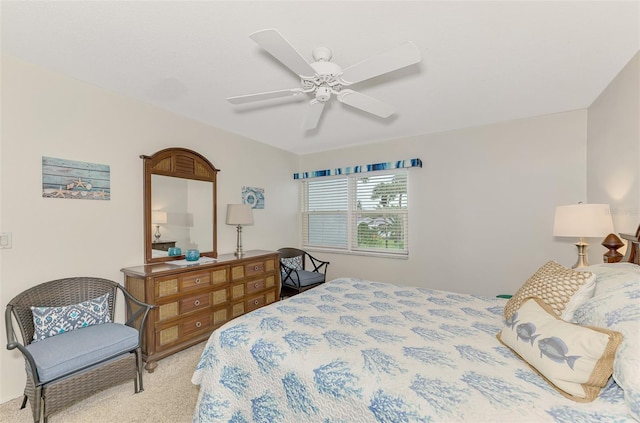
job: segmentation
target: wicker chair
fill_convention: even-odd
[[[34,422],[47,422],[48,417],[66,407],[99,391],[133,379],[135,394],[143,389],[141,342],[142,338],[141,329],[152,306],[142,303],[130,295],[120,284],[106,279],[87,277],[78,277],[54,280],[37,285],[19,294],[8,303],[5,314],[7,337],[7,350],[17,349],[24,355],[27,378],[21,409],[25,407],[28,399],[31,406]],[[115,303],[119,290],[123,293],[128,319],[124,324],[110,323],[94,325],[53,336],[41,341],[33,342],[35,330],[31,306],[59,307],[77,304],[109,294],[107,303],[111,322],[114,322]],[[46,372],[42,357],[53,360],[51,351],[67,348],[72,344],[74,349],[89,338],[82,338],[89,335],[93,337],[82,359],[70,364],[64,363],[66,370],[61,370],[55,375],[44,376]],[[113,333],[128,333],[128,342],[125,347],[113,345]],[[12,315],[21,333],[22,343],[16,340]],[[42,345],[41,350],[46,347],[45,354],[36,355],[36,344]],[[54,345],[45,343],[55,339],[55,349],[50,349]],[[91,353],[91,348],[95,348],[96,352]],[[137,346],[132,346],[137,340]]]
[[[304,250],[288,247],[279,249],[280,257],[280,267],[282,278],[282,286],[281,295],[293,295],[312,288],[325,282],[326,274],[329,262],[320,260],[312,256]]]

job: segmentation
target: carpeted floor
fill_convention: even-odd
[[[153,373],[144,372],[144,391],[135,395],[133,381],[105,390],[49,417],[49,423],[87,423],[116,422],[120,423],[159,422],[191,422],[198,394],[198,387],[191,383],[191,377],[205,345],[204,342],[159,361],[158,366]],[[23,397],[0,404],[0,422],[23,423],[33,422],[30,404],[23,410],[19,409]]]

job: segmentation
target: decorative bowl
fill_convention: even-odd
[[[172,257],[174,256],[178,256],[182,254],[181,248],[177,247],[170,247],[168,250],[168,255]]]
[[[188,261],[196,261],[199,259],[200,255],[200,254],[199,250],[195,249],[190,249],[186,251],[185,255],[185,259]]]

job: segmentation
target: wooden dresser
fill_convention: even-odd
[[[219,256],[216,263],[204,264],[192,266],[177,266],[166,263],[145,265],[120,269],[125,275],[125,287],[135,297],[147,303],[155,306],[147,319],[143,340],[143,358],[146,362],[145,368],[151,373],[157,366],[157,361],[176,352],[208,339],[212,331],[232,319],[246,313],[279,300],[280,290],[279,256],[277,252],[255,250],[246,252],[242,258],[238,259],[232,254]]]

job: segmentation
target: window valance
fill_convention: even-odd
[[[397,169],[401,168],[422,167],[422,160],[417,158],[415,159],[400,160],[396,161],[353,166],[341,168],[316,170],[307,172],[294,173],[294,180],[339,175],[346,175],[354,173],[361,173],[384,170]]]

